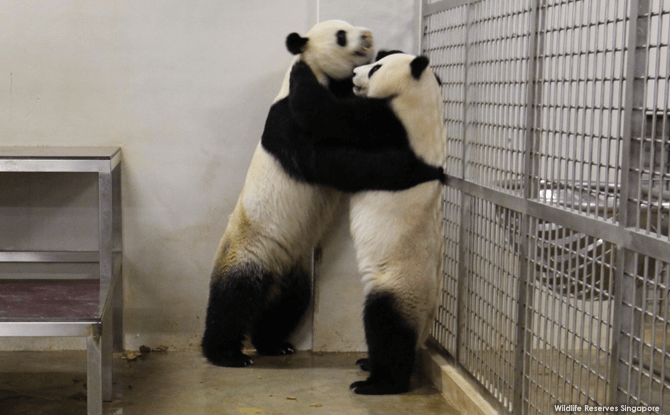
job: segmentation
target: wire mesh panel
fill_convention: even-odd
[[[670,413],[670,68],[670,0],[527,0],[512,2],[485,0],[427,0],[423,2],[423,52],[442,81],[449,146],[447,172],[452,176],[444,193],[445,275],[433,336],[493,395],[501,411],[516,414],[581,413],[586,406],[616,406],[618,413],[632,412],[641,405],[652,407],[651,413]]]
[[[621,339],[618,369],[620,373],[617,388],[621,403],[631,406],[659,406],[666,411],[670,408],[670,317],[668,299],[670,288],[670,267],[668,263],[630,251],[627,255],[627,263],[623,285],[628,288],[626,294],[622,293],[621,326]]]
[[[446,171],[451,176],[462,177],[463,126],[465,79],[466,15],[467,9],[465,5],[429,15],[425,22],[423,40],[423,47],[426,54],[430,56],[432,70],[440,78],[445,112],[445,124],[448,142],[448,153]]]
[[[468,140],[466,166],[466,179],[488,186],[521,182],[524,163],[523,153],[525,144],[522,132],[526,124],[526,112],[527,64],[529,53],[531,1],[501,1],[492,0],[473,3],[470,7],[470,20],[468,30],[468,43],[466,136]],[[518,191],[519,186],[508,186],[509,191]]]
[[[466,218],[465,238],[468,242],[466,248],[466,285],[461,298],[464,318],[461,342],[464,346],[459,349],[459,361],[505,405],[511,408],[515,373],[514,368],[514,353],[517,342],[515,328],[517,324],[517,301],[515,297],[518,284],[518,260],[514,251],[514,245],[510,243],[510,238],[516,236],[514,226],[518,219],[517,213],[501,208],[490,202],[468,196]]]
[[[647,58],[638,63],[637,86],[633,111],[633,126],[631,148],[631,184],[630,199],[640,211],[632,219],[630,225],[648,234],[669,237],[668,214],[670,210],[670,83],[670,67],[668,40],[670,36],[670,1],[652,0],[649,4],[647,10],[643,10],[640,16],[641,26],[648,32],[644,43],[638,42],[637,53]]]
[[[453,355],[457,355],[457,348],[456,343],[458,326],[457,325],[457,303],[458,283],[457,278],[459,266],[459,251],[460,219],[461,212],[460,207],[460,192],[455,189],[446,187],[444,191],[444,211],[443,224],[445,232],[444,272],[436,316],[431,334],[443,347]]]
[[[537,87],[535,132],[539,134],[538,161],[533,183],[538,184],[533,194],[544,202],[610,219],[615,219],[618,193],[617,184],[620,176],[623,109],[623,85],[625,73],[624,52],[627,39],[627,2],[623,0],[597,0],[581,1],[547,0],[542,2],[539,12],[539,29],[536,55],[538,59],[536,79]]]
[[[611,341],[613,330],[613,308],[612,295],[607,278],[594,278],[586,280],[581,276],[610,274],[613,264],[612,250],[595,248],[611,246],[611,243],[556,224],[532,218],[530,228],[529,282],[534,288],[526,291],[533,296],[526,311],[532,324],[525,327],[531,347],[525,350],[523,398],[527,414],[551,414],[561,405],[577,405],[604,406],[608,403],[611,377],[609,372],[611,355]]]

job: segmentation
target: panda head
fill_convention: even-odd
[[[290,33],[286,40],[286,46],[293,55],[301,55],[301,59],[307,63],[320,81],[324,81],[323,76],[336,80],[352,77],[354,67],[366,64],[372,61],[373,53],[373,36],[369,30],[361,27],[354,27],[347,22],[336,20],[331,20],[316,24],[303,38],[297,33]]]
[[[393,98],[404,94],[409,91],[436,90],[437,81],[428,65],[428,58],[423,56],[416,56],[400,53],[393,53],[371,64],[354,68],[354,94],[371,98]]]

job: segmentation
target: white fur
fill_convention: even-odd
[[[357,258],[366,295],[372,292],[385,292],[393,294],[400,313],[416,332],[420,346],[427,336],[434,313],[441,281],[443,244],[442,225],[442,185],[436,181],[431,181],[400,192],[379,191],[358,193],[352,197],[350,210],[351,230],[357,253]],[[430,68],[426,68],[418,81],[412,77],[409,65],[414,56],[395,53],[373,64],[357,68],[354,83],[359,94],[374,98],[386,98],[392,96],[391,107],[406,128],[411,147],[423,160],[432,165],[444,165],[446,158],[446,138],[443,120],[443,106],[438,85]],[[377,63],[382,66],[368,79],[368,72]]]
[[[343,195],[331,188],[297,182],[286,173],[276,159],[258,143],[242,191],[217,251],[214,266],[219,268],[231,262],[239,263],[252,262],[260,265],[266,270],[283,276],[294,265],[306,262],[315,246],[331,222],[335,212],[340,205]],[[352,75],[354,67],[370,61],[372,35],[367,29],[354,27],[344,21],[327,21],[316,25],[304,36],[309,39],[303,52],[294,59],[286,74],[275,103],[288,95],[291,68],[298,59],[305,60],[322,84],[327,84],[328,77],[338,80]],[[348,44],[344,47],[337,45],[336,34],[340,29],[348,32]]]
[[[318,23],[311,28],[305,36],[309,39],[305,50],[302,54],[295,57],[285,75],[283,84],[274,102],[281,100],[289,95],[289,81],[291,69],[296,61],[301,59],[308,64],[321,84],[328,85],[328,77],[335,79],[342,79],[350,77],[355,67],[368,63],[372,56],[372,34],[368,29],[361,27],[355,27],[346,22],[339,20],[330,20]],[[347,46],[343,47],[337,45],[335,35],[340,30],[346,30],[348,38]],[[370,39],[365,43],[364,38]]]

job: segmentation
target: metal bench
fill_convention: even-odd
[[[72,278],[40,279],[18,278],[14,275],[7,276],[0,273],[0,336],[63,337],[85,337],[87,345],[87,414],[92,415],[102,415],[102,400],[109,401],[112,397],[112,351],[123,349],[122,296],[121,209],[120,170],[121,152],[119,148],[97,147],[0,147],[0,174],[11,172],[98,173],[98,251],[32,251],[0,250],[0,263],[50,263],[73,264],[93,263],[99,265],[99,278],[91,279]]]

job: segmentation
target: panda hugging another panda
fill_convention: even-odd
[[[351,389],[358,394],[381,394],[400,393],[408,390],[417,349],[427,337],[435,309],[441,280],[443,247],[441,198],[442,184],[436,181],[428,181],[404,190],[359,192],[352,195],[350,201],[350,226],[365,292],[364,325],[369,357],[358,362],[371,373],[367,380],[352,383]],[[422,160],[431,165],[444,165],[446,157],[446,138],[443,120],[443,103],[437,79],[428,66],[428,58],[396,53],[383,57],[374,63],[356,68],[353,80],[355,93],[361,97],[337,100],[319,83],[306,65],[296,62],[291,73],[289,102],[294,116],[300,125],[313,136],[314,141],[354,143],[358,140],[367,140],[375,154],[373,162],[381,169],[386,162],[399,162],[398,150],[404,142]],[[338,186],[337,168],[330,165],[345,149],[334,146],[310,150],[309,155],[301,159],[305,163],[317,162],[320,169],[332,168],[331,175],[321,178],[321,183]],[[396,144],[389,148],[384,147],[385,140]]]
[[[422,107],[421,89],[428,72],[426,58],[400,65],[400,54],[385,64],[360,68],[354,80],[357,92],[370,98],[341,96],[351,93],[351,75],[355,67],[371,62],[372,33],[336,20],[315,25],[304,37],[292,33],[287,39],[287,48],[297,55],[269,112],[261,141],[256,148],[243,189],[218,248],[211,278],[205,331],[202,342],[203,354],[214,364],[224,366],[247,366],[252,360],[242,353],[242,342],[247,334],[259,354],[274,355],[293,353],[293,346],[286,341],[299,322],[310,301],[311,289],[308,269],[312,248],[318,243],[340,205],[344,192],[353,193],[351,209],[352,228],[360,266],[366,286],[365,326],[370,358],[363,365],[371,371],[369,380],[351,385],[355,393],[397,393],[407,390],[417,342],[424,336],[427,316],[431,315],[437,292],[436,272],[439,267],[441,237],[435,241],[432,234],[439,231],[439,223],[433,226],[439,203],[429,206],[443,179],[444,143],[443,130],[435,126],[434,117],[421,115],[421,111],[433,112],[433,107]],[[442,144],[434,142],[438,134]]]

